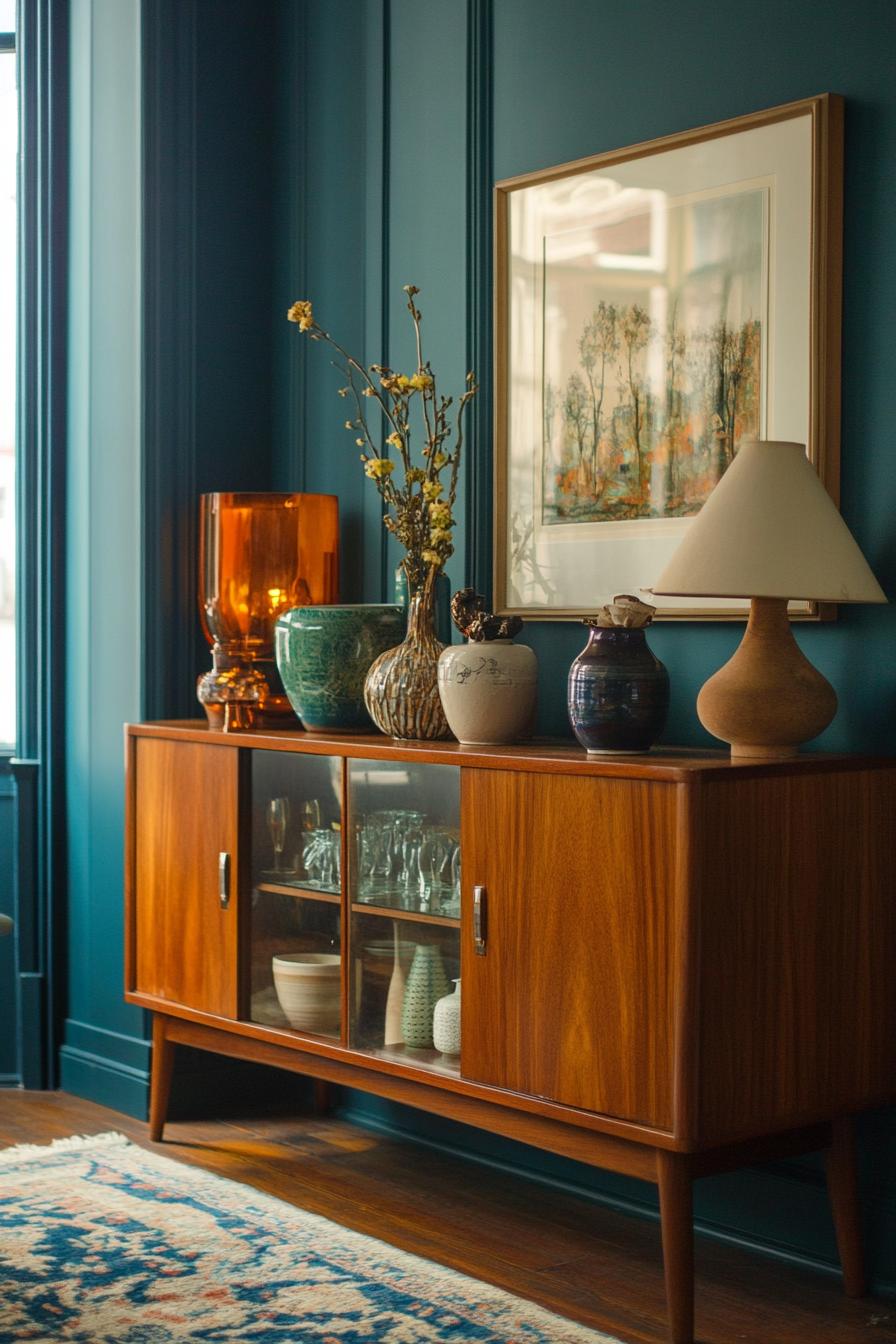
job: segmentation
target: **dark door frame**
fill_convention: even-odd
[[[65,915],[64,602],[68,172],[68,8],[66,0],[19,0],[16,37],[20,118],[17,421],[17,683],[18,755],[8,762],[16,787],[15,899],[19,1074],[25,1088],[43,1088],[55,1086],[57,1045],[62,1017],[64,958],[54,953],[64,942]]]

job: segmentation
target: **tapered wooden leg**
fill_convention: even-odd
[[[844,1292],[851,1297],[862,1297],[866,1292],[855,1146],[854,1123],[851,1117],[832,1122],[832,1142],[826,1158],[827,1183],[842,1270]]]
[[[687,1155],[665,1152],[657,1152],[657,1164],[665,1280],[670,1344],[693,1344],[694,1312],[694,1275],[692,1177]]]
[[[161,1141],[168,1108],[174,1059],[175,1045],[167,1038],[165,1030],[165,1017],[155,1014],[153,1022],[153,1042],[151,1072],[149,1128],[150,1138],[155,1142]]]
[[[331,1084],[325,1080],[315,1079],[313,1083],[313,1113],[317,1116],[325,1116],[333,1109],[335,1092]]]

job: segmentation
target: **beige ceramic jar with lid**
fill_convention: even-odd
[[[466,644],[449,646],[440,655],[438,667],[438,687],[446,719],[452,732],[463,745],[491,745],[511,743],[531,734],[536,704],[537,682],[537,660],[532,648],[511,642],[523,625],[518,617],[497,617],[485,612],[483,598],[470,588],[455,593],[451,606],[454,623],[467,640]]]

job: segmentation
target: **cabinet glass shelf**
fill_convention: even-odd
[[[260,893],[276,894],[325,903],[341,904],[341,897],[340,892],[310,887],[302,883],[275,882],[265,881],[257,884],[255,890]]]
[[[397,905],[392,906],[384,904],[375,905],[365,902],[354,902],[351,907],[352,913],[423,924],[429,924],[442,927],[459,929],[461,921],[457,918],[406,910]]]

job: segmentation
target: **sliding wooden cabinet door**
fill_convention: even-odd
[[[664,1129],[672,1125],[673,953],[680,914],[675,878],[677,791],[674,785],[630,780],[470,769],[463,771],[462,818],[463,911],[462,922],[462,1073],[467,1079]],[[482,927],[474,927],[477,886]],[[477,931],[485,944],[480,955],[476,950]]]
[[[133,812],[135,987],[136,991],[221,1016],[237,1016],[238,750],[197,743],[141,738],[136,741],[136,787]]]

